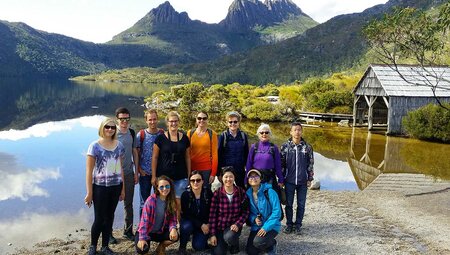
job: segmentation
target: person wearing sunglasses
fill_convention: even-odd
[[[192,235],[192,248],[197,251],[201,251],[207,249],[207,242],[209,235],[209,216],[212,194],[211,189],[203,188],[203,181],[201,173],[195,170],[191,172],[189,180],[189,189],[182,194],[181,201],[181,209],[182,207],[180,223],[180,244],[178,254],[183,255],[187,254],[186,247],[191,235]]]
[[[125,151],[125,155],[123,163],[125,193],[124,204],[124,219],[123,236],[132,242],[134,240],[133,229],[133,201],[135,186],[138,182],[138,172],[139,160],[137,148],[137,143],[135,137],[136,135],[134,130],[130,128],[130,121],[131,117],[130,112],[126,107],[118,107],[115,112],[118,130],[117,131],[117,139],[124,145]],[[110,243],[117,243],[117,241],[112,235],[110,238]]]
[[[260,140],[253,144],[252,143],[247,160],[246,166],[247,172],[252,169],[256,169],[260,171],[262,175],[262,182],[267,182],[273,184],[273,188],[278,192],[279,189],[276,184],[278,183],[278,186],[282,187],[284,182],[284,177],[281,170],[281,163],[280,152],[277,146],[270,141],[272,134],[269,124],[262,123],[257,130],[257,135]],[[247,175],[244,180],[247,184]]]
[[[155,193],[148,197],[144,205],[139,225],[135,237],[136,252],[139,254],[145,254],[149,252],[151,241],[159,243],[156,249],[156,255],[164,255],[166,247],[178,241],[177,222],[177,209],[173,181],[168,177],[163,175],[157,178],[156,183]]]
[[[219,138],[218,145],[218,157],[219,161],[218,165],[219,169],[226,166],[232,166],[235,170],[236,177],[235,181],[237,186],[245,189],[245,165],[247,160],[249,149],[248,137],[246,133],[238,128],[240,127],[241,115],[237,112],[234,111],[227,113],[226,118],[228,127],[227,130],[223,131]]]
[[[233,167],[230,166],[222,168],[221,178],[222,186],[214,192],[211,203],[211,207],[209,216],[210,228],[210,244],[213,246],[212,251],[212,255],[221,254],[226,254],[229,249],[231,254],[236,254],[240,252],[239,245],[239,238],[241,234],[242,228],[248,217],[249,213],[248,207],[249,203],[245,190],[235,185],[235,176]]]
[[[251,228],[246,247],[247,254],[252,255],[262,254],[266,252],[268,254],[276,254],[276,249],[277,243],[275,238],[280,231],[281,227],[280,219],[282,210],[278,196],[270,184],[261,182],[262,175],[260,171],[253,169],[247,173],[249,188],[246,193],[246,194],[250,201],[249,212],[250,210],[249,220]]]
[[[85,203],[89,208],[93,203],[94,207],[94,221],[91,228],[91,244],[89,248],[88,255],[92,255],[96,254],[98,241],[100,234],[102,235],[101,253],[108,255],[115,254],[108,246],[113,224],[114,214],[118,201],[123,199],[125,195],[125,189],[123,183],[124,175],[122,166],[125,154],[124,146],[117,139],[117,133],[115,121],[110,118],[106,118],[100,125],[98,132],[100,138],[90,144],[87,151],[86,170],[86,187],[87,193],[85,197]]]
[[[153,145],[152,164],[152,183],[156,188],[156,178],[162,175],[164,175],[172,179],[174,183],[175,194],[177,206],[178,218],[180,218],[181,205],[181,201],[180,199],[182,194],[188,185],[188,177],[191,171],[190,150],[190,143],[188,138],[183,132],[179,131],[180,116],[176,111],[172,111],[167,114],[166,119],[167,130],[164,134],[158,135]]]
[[[218,144],[217,133],[212,130],[208,127],[208,115],[205,111],[201,111],[197,113],[196,120],[197,128],[191,129],[188,135],[190,142],[190,155],[192,170],[198,170],[201,174],[203,178],[204,182],[204,186],[210,188],[211,183],[213,183],[217,172],[218,162]]]

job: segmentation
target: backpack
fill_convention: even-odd
[[[281,201],[279,198],[280,204],[280,209],[281,213],[279,221],[280,220],[281,222],[284,218],[284,214],[281,202]],[[266,199],[269,203],[271,205],[270,203],[272,202],[269,199],[268,189],[267,189],[265,190],[264,191],[264,195]]]
[[[139,151],[141,155],[143,151],[143,143],[145,139],[146,134],[145,129],[141,129],[139,132],[140,136],[140,149]],[[158,134],[164,134],[164,129],[159,128],[158,130]]]
[[[228,131],[223,131],[222,136],[223,134],[224,139],[223,143],[223,147],[226,148],[226,144],[228,140]],[[243,141],[244,141],[244,147],[245,145],[246,136],[244,132],[240,131],[241,136]]]

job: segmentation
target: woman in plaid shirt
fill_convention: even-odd
[[[233,167],[222,167],[222,180],[223,186],[214,192],[212,200],[209,218],[211,235],[210,242],[213,247],[212,254],[226,254],[229,248],[231,254],[239,253],[239,239],[243,225],[247,219],[249,214],[248,206],[249,202],[244,190],[241,188],[234,185],[235,176]]]
[[[156,250],[156,254],[160,255],[165,254],[165,248],[170,245],[178,241],[176,204],[174,186],[172,180],[163,175],[158,177],[156,182],[157,186],[155,193],[148,197],[144,205],[141,218],[135,240],[137,254],[145,254],[149,251],[150,241],[160,242]]]

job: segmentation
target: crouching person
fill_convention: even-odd
[[[233,167],[223,167],[221,176],[223,185],[222,187],[215,191],[211,202],[211,206],[209,218],[210,228],[210,244],[213,246],[212,251],[212,255],[218,255],[227,254],[228,249],[232,255],[239,253],[239,238],[241,234],[243,224],[244,224],[248,217],[248,200],[244,190],[234,184],[235,180],[235,176]]]
[[[272,189],[272,185],[268,183],[261,183],[261,172],[255,169],[253,169],[248,172],[247,179],[250,188],[247,190],[246,194],[250,202],[250,211],[249,220],[251,228],[246,247],[247,254],[252,255],[262,254],[266,252],[269,254],[276,254],[276,249],[277,243],[275,239],[281,228],[281,224],[280,220],[281,214],[281,208],[279,199],[277,193]]]
[[[158,242],[159,244],[156,250],[156,254],[161,255],[165,254],[166,247],[178,241],[177,222],[177,216],[175,194],[173,183],[171,179],[165,176],[160,176],[157,180],[155,193],[148,197],[144,205],[141,218],[135,239],[136,251],[139,254],[145,254],[149,252],[150,245],[150,241]]]

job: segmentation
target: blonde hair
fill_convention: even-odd
[[[264,123],[262,123],[258,128],[256,134],[257,135],[263,130],[268,130],[270,136],[271,134],[272,136],[272,133],[269,125]]]
[[[168,122],[170,117],[177,117],[179,122],[181,119],[179,113],[175,111],[170,111],[167,115],[165,119],[166,121],[167,122]]]
[[[158,118],[158,114],[156,109],[147,109],[149,110],[145,110],[144,113],[144,119],[147,120],[147,116],[151,115],[149,114],[155,114]]]
[[[105,138],[105,134],[104,129],[105,125],[111,122],[112,122],[115,127],[116,125],[114,119],[110,118],[105,118],[101,123],[98,130],[98,135],[103,138]],[[110,137],[114,140],[116,139],[117,135],[117,127],[112,137]]]

